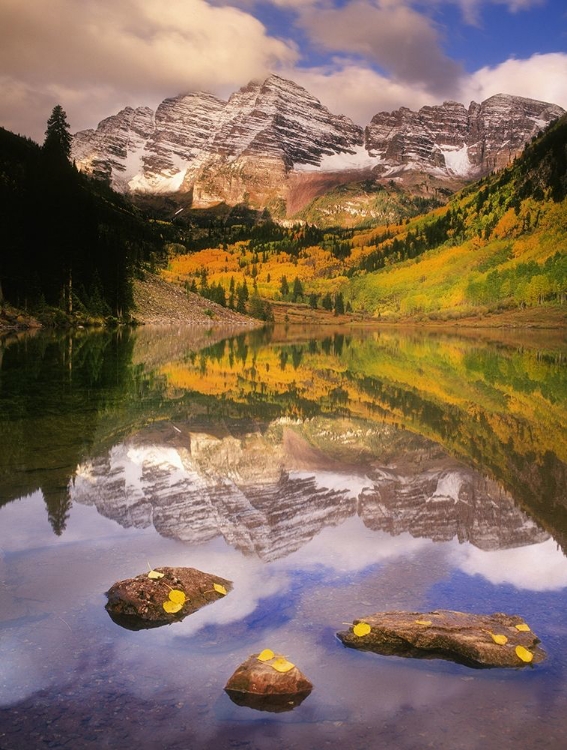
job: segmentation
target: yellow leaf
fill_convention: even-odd
[[[169,614],[173,614],[181,610],[183,605],[179,603],[170,600],[166,600],[162,605],[164,610]]]
[[[186,600],[186,596],[184,592],[179,590],[172,589],[169,594],[169,599],[173,602],[182,606]]]
[[[151,570],[148,574],[148,578],[155,580],[160,579],[164,577],[164,574],[155,570]]]
[[[271,649],[265,649],[258,655],[257,659],[262,662],[264,662],[269,661],[269,660],[274,658],[275,654],[274,653]]]
[[[218,593],[222,594],[223,595],[227,595],[227,589],[222,585],[214,582],[213,586],[214,590]]]
[[[361,622],[353,627],[353,632],[356,636],[361,637],[366,635],[371,632],[371,626],[363,622]]]
[[[514,627],[519,631],[522,632],[530,632],[531,630],[529,626],[525,623],[520,623],[522,624],[518,624]]]
[[[415,623],[418,624],[426,626],[430,626],[432,623],[432,621],[428,620],[416,620]]]
[[[493,641],[499,645],[504,645],[508,642],[508,638],[504,635],[502,634],[498,634],[490,633],[491,637],[492,637]]]
[[[270,665],[277,671],[283,673],[287,672],[294,668],[295,665],[287,660],[285,657],[279,657]]]
[[[518,646],[514,649],[517,655],[523,662],[530,663],[533,659],[533,654],[528,650],[522,646]]]

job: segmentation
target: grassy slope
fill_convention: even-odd
[[[529,146],[523,156],[507,170],[461,192],[444,208],[410,222],[397,237],[401,245],[409,232],[418,237],[425,235],[425,227],[443,226],[445,235],[439,245],[415,257],[399,261],[399,255],[387,258],[385,267],[376,273],[362,274],[353,279],[348,294],[355,308],[364,309],[383,318],[423,317],[445,319],[481,314],[506,309],[552,305],[564,302],[567,288],[567,215],[565,153],[567,138],[567,120],[563,117],[543,138]],[[376,252],[391,252],[395,237],[377,246]]]

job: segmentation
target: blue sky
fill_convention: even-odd
[[[260,79],[274,72],[302,84],[335,113],[345,114],[364,126],[376,112],[406,106],[414,109],[452,99],[467,104],[501,92],[550,101],[567,108],[567,5],[564,0],[32,0],[0,0],[0,125],[41,140],[48,114],[55,103],[61,103],[67,112],[73,130],[96,126],[98,121],[126,106],[156,106],[164,97],[203,89],[225,98],[253,78]]]

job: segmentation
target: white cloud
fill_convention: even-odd
[[[375,114],[381,111],[390,111],[403,106],[409,106],[413,109],[439,103],[439,98],[417,86],[393,81],[369,68],[351,61],[337,60],[335,67],[288,70],[288,75],[309,91],[334,113],[347,115],[360,125],[367,125]]]
[[[55,103],[57,95],[67,111],[74,130],[94,122],[85,123],[85,101],[89,116],[105,117],[115,109],[115,104],[156,104],[166,96],[189,90],[203,89],[226,95],[252,78],[264,75],[284,64],[291,65],[299,56],[293,44],[269,36],[264,26],[250,14],[231,6],[216,7],[203,0],[122,0],[99,0],[95,3],[78,3],[73,0],[36,0],[32,3],[22,3],[18,0],[3,0],[0,12],[0,67],[5,75],[0,106],[0,121],[37,137],[42,133],[48,113],[24,107],[25,101],[36,97],[41,104],[46,100]],[[11,103],[3,101],[6,90]]]
[[[470,545],[459,547],[455,553],[455,564],[468,575],[480,575],[495,585],[510,584],[520,589],[535,591],[552,591],[567,588],[567,560],[553,539],[540,544],[505,550],[487,552]]]
[[[494,67],[483,67],[464,80],[462,86],[462,100],[466,103],[471,100],[481,101],[495,94],[504,93],[536,99],[557,104],[567,109],[567,53],[549,53],[547,54],[537,54],[527,59],[510,59]]]

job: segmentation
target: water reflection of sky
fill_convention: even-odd
[[[485,706],[487,684],[498,699],[533,700],[533,690],[548,694],[541,675],[557,684],[564,660],[553,653],[550,661],[530,674],[480,673],[442,662],[420,662],[363,654],[344,649],[335,639],[335,632],[354,617],[380,610],[448,608],[482,611],[506,610],[522,614],[550,648],[565,630],[560,613],[567,602],[567,561],[552,540],[518,549],[486,551],[455,541],[441,543],[369,530],[356,515],[335,527],[327,527],[310,542],[287,557],[268,563],[240,553],[218,538],[195,548],[160,536],[152,529],[125,529],[86,506],[73,507],[64,537],[52,535],[39,493],[0,509],[2,544],[2,617],[0,705],[17,707],[43,690],[69,690],[78,700],[97,685],[105,711],[109,690],[139,704],[159,700],[164,692],[190,714],[203,717],[196,747],[221,742],[228,726],[295,726],[304,747],[330,723],[356,729],[362,743],[364,725],[384,727],[409,711],[423,715],[422,733],[432,732],[430,711],[441,717],[444,705],[456,708],[469,700]],[[234,593],[179,623],[157,630],[134,633],[118,628],[104,612],[104,592],[113,581],[143,571],[150,564],[190,565],[234,580]],[[272,716],[237,707],[223,697],[222,688],[235,667],[250,654],[266,647],[283,652],[299,665],[316,686],[311,697],[291,714]],[[396,735],[392,726],[385,735]]]

